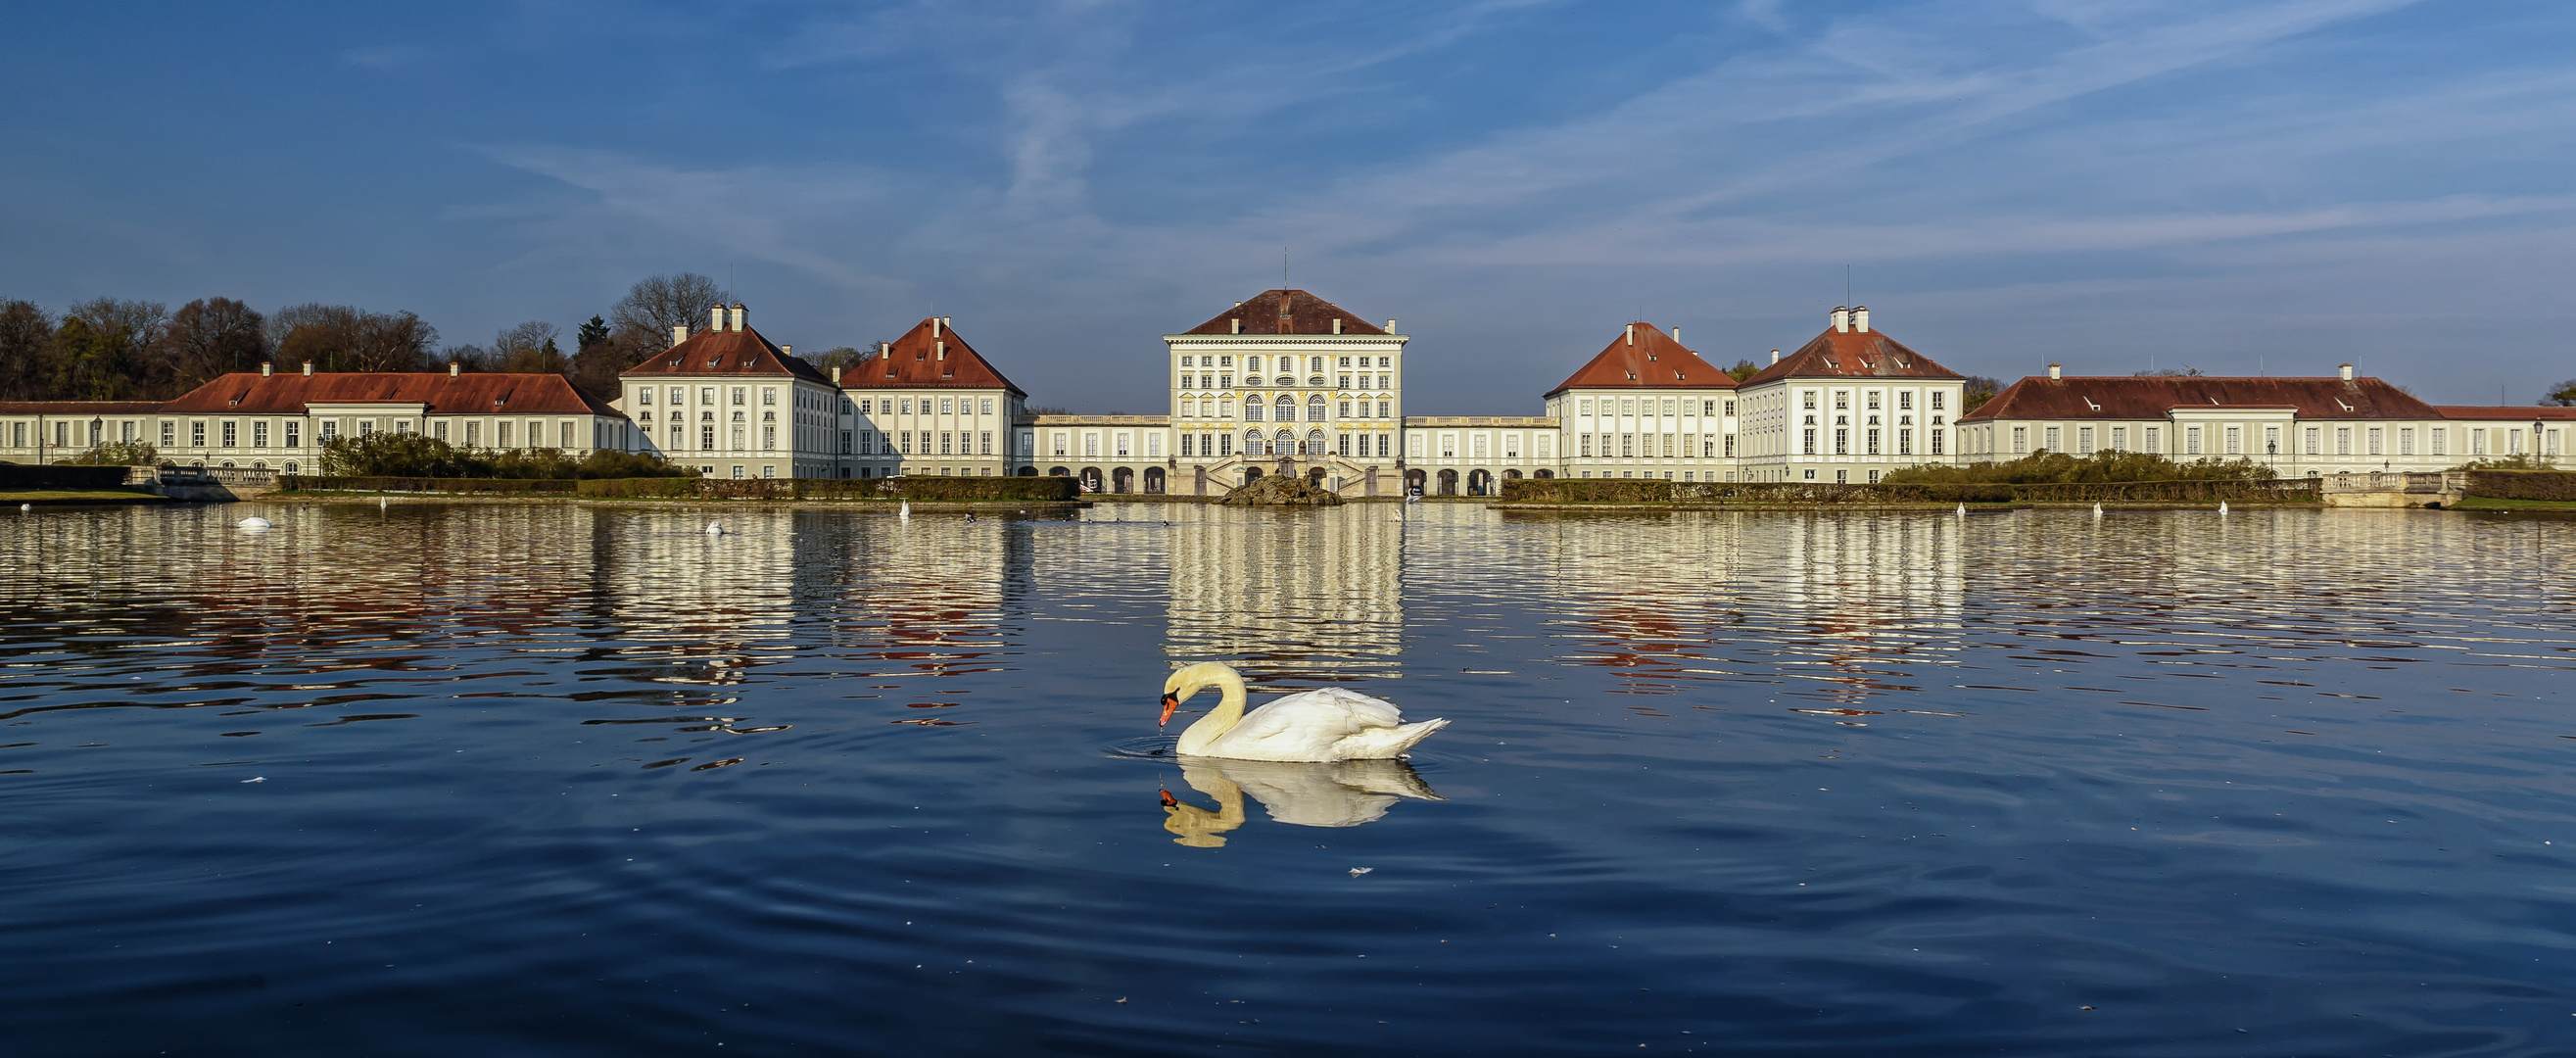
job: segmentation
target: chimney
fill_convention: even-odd
[[[461,365],[458,361],[452,360],[449,365],[450,369],[449,373],[451,378],[459,377],[461,372]]]
[[[942,340],[936,343],[936,359],[944,361],[945,357],[945,342]]]
[[[1839,306],[1832,310],[1830,317],[1830,324],[1832,332],[1841,333],[1849,332],[1850,327],[1850,313],[1848,308]]]
[[[840,384],[843,371],[842,366],[835,366],[831,368],[831,380],[836,387]]]
[[[262,377],[270,377],[272,373],[273,362],[263,361],[260,367],[260,372]]]
[[[942,332],[943,318],[939,317],[931,317],[927,322],[930,324],[932,337],[937,338]]]
[[[711,308],[711,318],[710,331],[721,332],[725,330],[726,320],[726,310],[723,305],[719,304]]]
[[[2047,364],[2049,376],[2051,380],[2059,380],[2062,376],[2061,369],[2061,365],[2057,363]]]
[[[1777,364],[1780,359],[1780,350],[1776,348],[1770,352],[1770,363]]]
[[[742,332],[745,326],[746,308],[744,304],[737,302],[732,307],[730,313],[730,330],[737,333]]]
[[[1342,333],[1343,321],[1337,317],[1332,320],[1332,333],[1338,335]]]
[[[307,360],[303,362],[303,374],[307,377],[311,377],[314,373],[314,366],[312,361]]]
[[[2354,377],[2354,365],[2349,363],[2345,363],[2340,365],[2339,371],[2340,377],[2343,381],[2351,381]]]
[[[1242,331],[1242,320],[1238,317],[1230,319],[1231,331],[1232,334],[1240,334]]]
[[[1865,333],[1869,331],[1869,310],[1864,306],[1855,306],[1852,310],[1852,325],[1854,331]]]
[[[1681,343],[1681,334],[1680,330],[1677,326],[1668,333],[1673,341],[1677,345]]]
[[[1391,318],[1387,320],[1385,330],[1390,334],[1396,332],[1396,320]]]
[[[685,324],[677,324],[672,327],[672,346],[675,347],[687,340],[689,333],[689,327]]]
[[[792,345],[782,345],[781,348],[783,354],[792,356]]]
[[[1625,344],[1632,347],[1635,345],[1634,324],[1629,324],[1623,330]]]

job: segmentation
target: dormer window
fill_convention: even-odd
[[[723,359],[719,356],[710,356],[706,362],[706,367],[711,368],[719,367]]]

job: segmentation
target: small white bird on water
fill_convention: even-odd
[[[23,512],[32,511],[32,503],[22,502],[22,503],[19,509]]]
[[[1963,501],[1957,506],[1956,516],[1961,517],[1965,517],[1968,513]]]
[[[908,520],[911,516],[911,511],[907,500],[902,502],[899,509],[898,518],[904,520]]]
[[[2097,518],[2103,517],[2104,513],[2101,503],[2096,502],[2092,508],[2092,515]]]
[[[722,526],[720,520],[716,521],[712,521],[705,527],[704,531],[705,535],[716,536],[726,535],[727,531]]]
[[[2227,504],[2223,499],[2218,508],[2218,514],[2225,515],[2229,513],[2229,509]]]
[[[1269,761],[1311,762],[1395,758],[1449,723],[1444,718],[1405,724],[1397,707],[1381,700],[1336,687],[1287,695],[1245,714],[1246,690],[1240,674],[1221,662],[1190,664],[1172,674],[1161,697],[1160,724],[1167,724],[1181,703],[1201,690],[1216,687],[1223,693],[1219,706],[1181,733],[1175,752],[1181,755]]]
[[[272,527],[272,523],[267,519],[255,516],[236,523],[237,527],[246,530],[265,530]]]

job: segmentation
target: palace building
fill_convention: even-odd
[[[470,449],[558,448],[577,456],[599,448],[655,453],[715,479],[904,477],[1068,475],[1098,493],[1217,495],[1264,475],[1295,475],[1345,496],[1494,495],[1508,479],[1565,477],[1714,482],[1872,483],[1904,467],[2012,460],[2040,452],[2151,452],[2178,460],[2255,458],[2284,476],[2448,468],[2473,459],[2565,453],[2576,409],[2432,406],[2345,364],[2336,378],[2066,377],[2056,365],[1963,414],[1965,378],[1874,328],[1867,307],[1834,308],[1819,335],[1740,381],[1661,327],[1634,321],[1538,399],[1538,415],[1409,416],[1404,401],[1408,334],[1367,320],[1302,289],[1268,289],[1186,330],[1164,335],[1165,415],[1034,415],[1023,391],[944,317],[928,317],[854,364],[822,371],[749,327],[745,305],[712,306],[705,328],[674,327],[671,346],[622,372],[617,398],[603,404],[556,375],[441,373],[227,375],[171,402],[0,402],[0,459],[52,462],[110,441],[150,441],[171,464],[309,472],[322,444],[339,435],[418,431]]]

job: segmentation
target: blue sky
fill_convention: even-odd
[[[595,4],[48,5],[15,12],[0,190],[0,294],[61,306],[90,296],[342,303],[419,312],[457,344],[531,318],[571,328],[656,271],[729,276],[762,332],[805,351],[882,339],[937,311],[1041,401],[1091,411],[1161,411],[1159,334],[1188,327],[1279,281],[1284,247],[1291,282],[1414,334],[1409,411],[1521,413],[1633,317],[1682,328],[1686,343],[1725,363],[1805,341],[1843,299],[1846,265],[1880,329],[1959,371],[2017,377],[2055,359],[2078,375],[2190,364],[2215,373],[2324,374],[2347,358],[2436,402],[2528,401],[2576,369],[2565,325],[2576,256],[2576,6],[2560,2],[1953,0],[1936,3],[1233,3],[1223,2]]]

